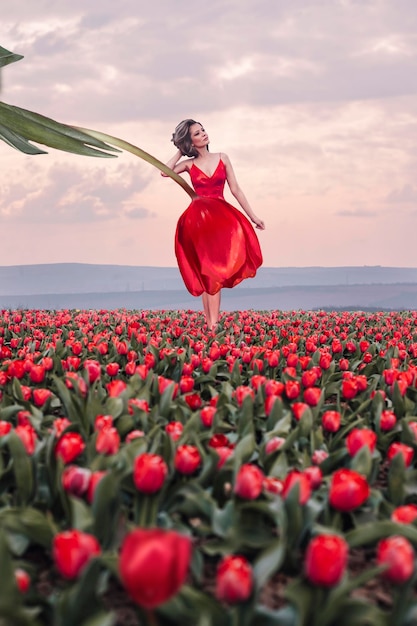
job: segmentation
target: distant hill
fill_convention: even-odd
[[[201,299],[192,297],[186,290],[178,269],[174,267],[161,267],[102,265],[66,263],[0,267],[0,308],[43,308],[47,309],[78,308],[174,309],[201,310]],[[351,267],[311,267],[261,268],[256,277],[245,281],[232,290],[222,290],[222,310],[251,309],[260,310],[330,308],[417,309],[417,268],[402,268],[375,266],[355,266]]]

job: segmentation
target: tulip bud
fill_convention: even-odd
[[[52,553],[55,565],[61,575],[69,579],[75,579],[80,575],[90,559],[101,553],[101,548],[95,536],[78,530],[70,530],[56,534],[53,540],[52,547]]]
[[[148,453],[143,453],[134,459],[133,476],[134,483],[138,491],[147,494],[153,494],[159,491],[162,487],[168,474],[168,468],[164,460],[160,455]]]
[[[262,490],[264,475],[262,471],[256,466],[252,464],[243,464],[240,468],[237,474],[234,489],[234,493],[240,498],[248,500],[253,500],[259,497],[262,492]]]
[[[16,434],[22,442],[28,455],[33,455],[34,453],[37,441],[36,430],[30,425],[25,426],[16,426],[15,431]]]
[[[281,437],[275,436],[268,440],[268,441],[265,446],[265,450],[266,454],[270,454],[279,449],[280,449],[285,442],[286,440]]]
[[[213,420],[217,410],[215,406],[206,406],[200,410],[200,418],[203,425],[207,428],[211,428],[212,424],[213,424]]]
[[[92,504],[97,487],[102,478],[108,473],[104,470],[97,470],[99,471],[92,472],[88,486],[87,493],[87,501]]]
[[[387,453],[387,458],[390,462],[397,454],[402,454],[406,467],[409,467],[411,464],[414,456],[414,452],[413,448],[402,443],[398,442],[393,442],[389,447]]]
[[[417,504],[410,504],[408,505],[403,505],[398,507],[392,512],[391,516],[391,520],[397,523],[401,523],[405,524],[412,523],[417,517]]]
[[[317,387],[308,387],[308,388],[304,390],[304,392],[303,396],[304,400],[308,405],[313,407],[318,405],[317,404],[319,403],[322,392],[321,388]]]
[[[64,490],[74,496],[80,497],[86,493],[90,482],[92,472],[88,468],[84,468],[73,465],[65,467],[61,479]]]
[[[177,421],[172,421],[174,422],[169,422],[165,427],[165,431],[170,437],[173,441],[177,441],[181,436],[183,431],[183,425],[181,422]]]
[[[216,582],[216,589],[215,593],[218,600],[230,604],[236,604],[248,600],[252,592],[253,586],[253,573],[251,565],[244,556],[226,555],[220,562],[217,569]]]
[[[311,484],[309,478],[303,473],[297,470],[291,470],[287,475],[284,481],[282,496],[285,500],[296,484],[300,485],[299,486],[299,504],[303,505],[307,502],[310,497],[311,493]]]
[[[324,534],[315,536],[309,543],[306,554],[304,567],[306,576],[311,583],[322,586],[331,587],[339,583],[346,569],[348,553],[348,544],[343,538],[336,535]]]
[[[127,535],[124,540],[121,549],[119,563],[120,578],[130,597],[139,605],[147,609],[152,609],[167,601],[177,593],[185,581],[191,560],[191,542],[189,538],[174,531],[168,531],[160,529],[142,529],[138,528]]]
[[[185,475],[191,475],[195,473],[201,464],[201,456],[198,448],[193,445],[189,445],[185,444],[178,447],[176,451],[174,462],[175,467],[178,472]]]
[[[24,570],[18,567],[14,572],[16,584],[20,593],[23,594],[27,593],[30,587],[31,581],[29,574]]]
[[[85,448],[85,444],[80,434],[73,432],[67,432],[62,435],[55,446],[55,453],[56,457],[60,457],[65,464],[70,463],[83,452]]]
[[[329,432],[336,432],[339,430],[341,422],[341,415],[339,411],[333,410],[328,410],[323,413],[322,418],[322,425],[325,430]]]
[[[120,435],[115,427],[104,427],[98,432],[95,446],[97,453],[101,454],[110,455],[116,454],[118,452],[120,445]]]
[[[329,491],[329,501],[331,506],[337,510],[346,512],[351,511],[361,506],[368,498],[370,494],[370,488],[364,476],[353,470],[343,468],[336,471],[332,476]]]
[[[388,581],[394,584],[402,584],[408,581],[414,573],[414,565],[415,555],[414,550],[410,542],[404,536],[392,536],[380,541],[377,547],[377,565],[388,565],[387,569],[382,574]]]
[[[363,446],[368,446],[371,453],[374,452],[376,446],[377,440],[377,436],[375,432],[370,429],[366,428],[358,429],[360,428],[354,428],[349,434],[346,439],[346,445],[350,456],[354,456]]]

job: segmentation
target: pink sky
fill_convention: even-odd
[[[417,4],[412,0],[295,0],[287,3],[268,0],[212,0],[209,4],[167,0],[138,4],[136,0],[104,1],[99,3],[21,0],[2,9],[2,47],[24,55],[25,59],[2,70],[2,100],[33,110],[67,123],[102,130],[131,141],[164,161],[172,155],[171,133],[182,118],[192,117],[204,123],[211,140],[210,150],[228,153],[239,181],[255,212],[266,221],[267,229],[259,234],[265,266],[358,265],[417,266],[414,237],[417,230],[417,83]],[[64,262],[175,266],[173,239],[177,219],[188,204],[188,196],[170,180],[162,179],[154,168],[127,153],[110,160],[72,156],[50,150],[48,155],[27,157],[0,142],[0,221],[2,236],[0,265]]]

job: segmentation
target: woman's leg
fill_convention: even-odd
[[[213,295],[207,293],[203,293],[202,295],[204,311],[206,316],[207,324],[209,329],[213,330],[218,322],[220,314],[221,291],[220,291]]]
[[[205,292],[203,292],[202,297],[203,307],[205,315],[208,328],[209,329],[211,328],[210,313],[208,303],[208,294]]]

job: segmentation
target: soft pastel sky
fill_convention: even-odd
[[[178,121],[190,116],[202,122],[210,135],[210,150],[228,153],[240,184],[256,213],[265,220],[268,229],[259,233],[265,266],[364,265],[417,266],[417,0],[211,0],[207,3],[188,0],[99,0],[20,0],[1,7],[2,46],[26,58],[1,70],[3,101],[33,110],[67,123],[101,130],[128,140],[165,161],[174,153],[170,138]],[[173,243],[176,221],[189,202],[184,190],[129,153],[111,160],[81,157],[50,150],[48,155],[25,156],[0,141],[0,265],[64,262],[175,266]]]

